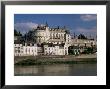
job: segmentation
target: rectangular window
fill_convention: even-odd
[[[25,50],[27,53],[27,48]]]
[[[18,50],[18,53],[20,53],[20,50]]]

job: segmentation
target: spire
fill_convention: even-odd
[[[90,33],[90,38],[88,39],[91,39],[91,35]]]
[[[66,26],[64,26],[64,29],[66,29]]]
[[[59,30],[59,25],[58,28]]]
[[[74,31],[74,38],[76,38],[76,35]]]
[[[48,27],[48,24],[46,20],[46,27]]]

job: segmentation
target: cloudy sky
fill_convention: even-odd
[[[74,34],[78,34],[82,33],[88,36],[95,37],[96,37],[97,31],[97,15],[95,14],[15,14],[14,17],[14,28],[19,31],[23,33],[29,32],[28,31],[33,29],[37,27],[39,23],[40,24],[45,24],[47,22],[50,28],[51,27],[55,27],[59,26],[62,27],[66,26],[66,28],[68,28],[70,30],[71,34],[76,33]]]

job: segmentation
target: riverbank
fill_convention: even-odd
[[[98,55],[94,54],[88,54],[86,55],[81,55],[75,56],[71,55],[67,55],[63,56],[65,55],[59,56],[49,56],[45,55],[39,56],[29,56],[23,57],[25,56],[15,57],[14,61],[15,59],[15,65],[34,65],[49,64],[66,64],[81,63],[96,63],[97,61],[97,57],[96,56]]]

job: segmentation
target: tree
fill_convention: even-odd
[[[18,35],[21,36],[23,35],[21,34],[19,30]]]
[[[24,34],[23,38],[24,38],[25,41],[32,42],[36,42],[36,40],[35,36],[34,31],[29,31],[28,33]]]
[[[15,28],[14,30],[14,36],[17,36],[18,34],[17,30]]]
[[[85,35],[81,34],[78,36],[78,39],[87,39],[87,37]]]
[[[93,52],[93,48],[91,47],[86,48],[83,53],[84,54],[94,53]]]
[[[14,36],[22,36],[22,35],[19,30],[19,33],[15,28],[14,30]]]

